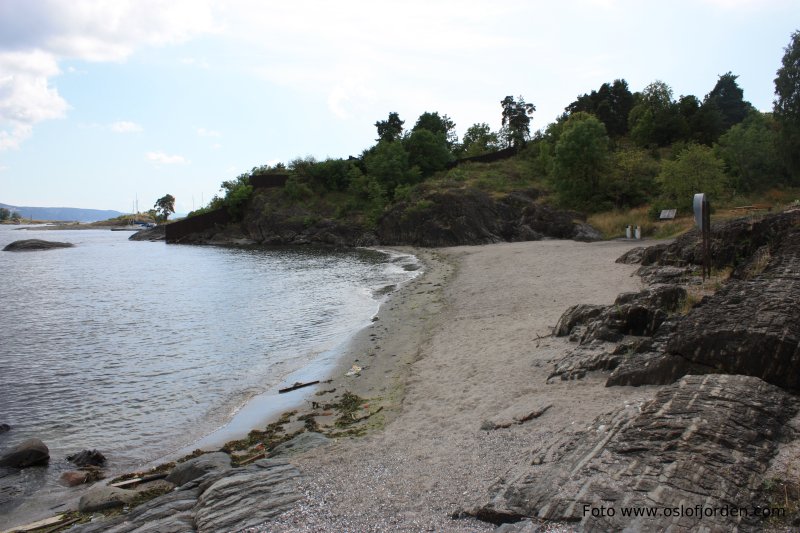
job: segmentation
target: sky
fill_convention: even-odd
[[[409,129],[424,111],[449,115],[461,136],[474,122],[500,129],[502,99],[507,95],[520,96],[536,106],[531,131],[545,128],[578,96],[623,77],[634,92],[659,79],[673,88],[675,98],[692,93],[702,99],[728,70],[737,76],[745,98],[761,111],[772,110],[774,79],[791,34],[800,28],[800,3],[795,0],[562,0],[558,1],[388,0],[287,1],[257,0],[0,0],[0,202],[13,205],[114,209],[129,213],[137,202],[143,212],[167,193],[176,197],[176,211],[185,213],[206,203],[219,191],[220,183],[258,166],[312,156],[318,159],[357,156],[376,141],[375,122],[397,111]]]

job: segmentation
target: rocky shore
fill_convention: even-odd
[[[441,531],[462,532],[607,531],[611,530],[742,531],[780,530],[800,525],[800,423],[797,379],[800,350],[800,211],[714,224],[712,232],[713,277],[704,283],[699,277],[697,232],[643,249],[628,241],[582,243],[571,241],[517,242],[416,252],[426,265],[425,273],[394,295],[382,308],[377,320],[356,338],[330,381],[321,384],[294,412],[215,453],[204,454],[141,476],[145,478],[105,497],[114,502],[102,515],[86,504],[73,531]]]

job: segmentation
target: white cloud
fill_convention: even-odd
[[[143,127],[135,122],[127,121],[118,121],[113,123],[109,126],[111,130],[117,133],[135,133],[143,131]]]
[[[212,149],[218,150],[218,149],[222,148],[222,145],[219,143],[215,143],[212,145]]]
[[[15,149],[32,134],[33,126],[41,121],[63,117],[70,106],[51,84],[51,79],[59,74],[58,62],[63,59],[76,59],[88,61],[123,61],[140,46],[155,46],[183,42],[199,34],[219,31],[214,12],[214,0],[125,0],[117,1],[95,0],[42,0],[34,2],[27,0],[3,0],[0,4],[0,150]]]
[[[185,164],[190,162],[182,156],[178,155],[169,155],[160,150],[155,152],[150,152],[146,153],[146,157],[148,160],[158,164]]]
[[[44,120],[59,118],[64,116],[69,106],[56,90],[48,85],[48,78],[57,75],[59,71],[56,61],[49,55],[40,51],[30,52],[0,52],[0,151],[19,148],[21,142],[30,137],[34,125]]]
[[[214,130],[210,130],[203,128],[199,128],[197,131],[197,135],[201,137],[212,137],[217,138],[221,137],[221,133],[218,131]]]

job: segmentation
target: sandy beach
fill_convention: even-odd
[[[268,528],[272,531],[490,531],[496,526],[468,518],[453,520],[451,516],[485,501],[490,485],[519,466],[546,460],[549,453],[600,416],[624,404],[637,405],[652,397],[652,387],[605,387],[605,377],[590,375],[580,381],[547,380],[555,362],[569,347],[569,340],[549,336],[560,315],[574,303],[610,304],[620,292],[640,290],[642,283],[633,273],[636,267],[613,262],[637,242],[605,242],[541,241],[415,251],[426,264],[426,273],[401,290],[382,309],[378,320],[357,337],[329,388],[354,392],[369,401],[369,411],[384,408],[369,421],[375,427],[363,438],[338,439],[332,444],[292,458],[303,474],[301,489],[305,499]],[[516,414],[545,411],[538,418],[503,429],[485,430],[486,424],[513,418]],[[359,376],[344,376],[351,363],[364,367]]]

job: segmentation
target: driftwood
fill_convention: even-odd
[[[166,478],[168,474],[166,473],[160,473],[147,476],[139,477],[134,478],[123,481],[116,483],[111,484],[110,486],[118,488],[123,488],[128,486]]]
[[[255,455],[245,459],[239,462],[239,466],[243,466],[250,463],[260,459],[266,458],[267,454],[265,453],[261,453],[256,455]]]
[[[316,381],[307,382],[305,383],[297,382],[293,385],[289,387],[281,389],[277,392],[282,393],[290,392],[302,388],[320,383],[317,379]]]

